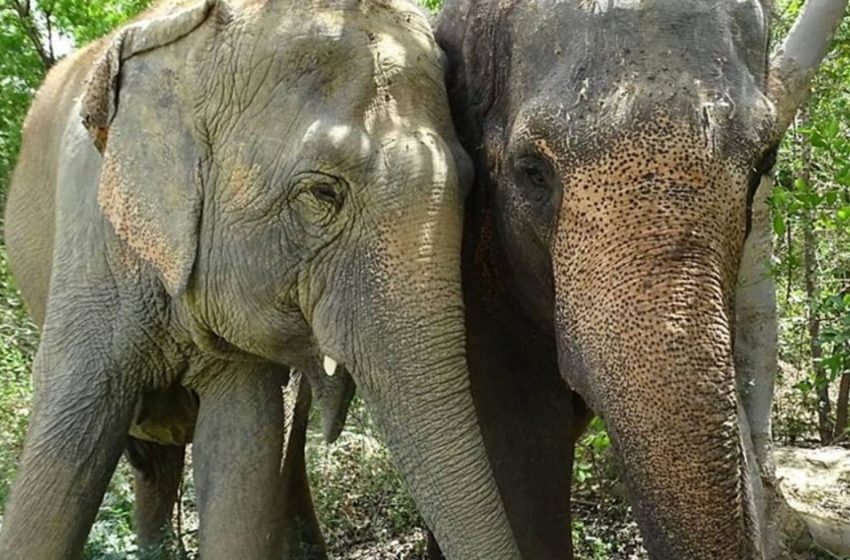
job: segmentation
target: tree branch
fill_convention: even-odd
[[[56,59],[54,49],[53,39],[52,16],[52,10],[44,10],[45,19],[46,25],[46,31],[47,51],[50,59],[55,63]]]
[[[6,0],[5,4],[10,8],[16,12],[21,26],[27,36],[35,49],[44,67],[45,72],[51,68],[55,63],[55,59],[52,54],[44,45],[44,39],[36,24],[29,0]]]
[[[781,135],[791,123],[797,110],[807,98],[810,81],[828,50],[829,46],[845,12],[849,0],[807,0],[797,20],[783,43],[771,60],[768,81],[767,94],[777,109],[778,123],[777,136]]]

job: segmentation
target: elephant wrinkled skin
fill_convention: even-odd
[[[476,182],[467,204],[463,263],[469,363],[474,399],[491,461],[524,558],[571,558],[569,488],[574,443],[593,411],[603,416],[624,470],[644,542],[652,558],[660,560],[758,560],[775,545],[766,520],[770,513],[759,475],[769,472],[770,391],[775,370],[775,314],[771,281],[765,279],[764,248],[754,247],[741,270],[745,239],[770,240],[764,202],[776,148],[846,7],[846,0],[809,0],[798,24],[772,61],[768,57],[769,1],[710,2],[701,0],[446,0],[435,32],[449,59],[448,87],[456,128],[476,167]],[[747,316],[733,350],[736,305]],[[748,278],[747,302],[736,302],[738,277]]]
[[[6,233],[10,259],[26,300],[44,329],[33,368],[35,404],[23,454],[0,533],[0,558],[44,560],[78,558],[115,464],[125,446],[139,400],[179,383],[199,395],[192,456],[200,519],[200,553],[204,560],[283,557],[286,481],[279,470],[285,435],[281,392],[291,366],[303,371],[328,356],[348,369],[366,399],[423,514],[451,559],[514,559],[519,557],[475,418],[466,365],[460,257],[463,202],[470,167],[454,135],[443,83],[442,57],[421,11],[401,0],[302,2],[282,0],[200,0],[161,3],[115,33],[60,62],[40,89],[25,124],[23,147],[7,205]]]

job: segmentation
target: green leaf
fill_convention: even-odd
[[[824,197],[827,204],[831,206],[835,204],[836,203],[838,198],[838,194],[837,191],[831,190],[826,193],[825,193]]]
[[[786,224],[785,217],[781,214],[775,214],[773,218],[773,229],[777,236],[781,237],[785,235],[786,229]]]
[[[809,136],[809,140],[812,146],[814,147],[823,149],[828,147],[828,144],[822,136],[817,132],[813,131]]]
[[[829,120],[824,127],[824,135],[826,138],[833,139],[837,137],[839,132],[839,124],[837,120]]]

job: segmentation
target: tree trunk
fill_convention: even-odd
[[[53,46],[52,12],[42,9],[45,19],[45,30],[41,31],[36,21],[36,17],[31,4],[30,0],[9,0],[6,4],[16,12],[21,27],[24,31],[35,49],[44,68],[45,73],[56,63],[56,59]]]
[[[850,400],[850,371],[845,368],[840,379],[839,389],[836,406],[836,418],[833,441],[838,441],[847,437],[847,431],[850,424],[848,417],[848,400]],[[850,352],[850,348],[845,342],[844,349],[845,355]]]
[[[817,256],[817,237],[814,224],[815,214],[807,201],[803,206],[802,222],[804,237],[804,274],[808,316],[807,322],[811,357],[817,398],[818,432],[822,444],[828,445],[832,438],[833,429],[829,419],[830,404],[826,371],[821,363],[822,351],[820,337],[821,321],[819,309],[819,287],[817,278],[819,271]],[[801,153],[802,165],[798,177],[810,189],[812,164],[811,145],[807,140],[801,139]],[[800,120],[805,128],[810,124],[808,107],[804,107],[800,112]]]
[[[788,505],[776,480],[773,454],[771,416],[775,379],[778,368],[776,285],[769,266],[773,258],[771,212],[766,200],[772,189],[772,181],[764,178],[753,199],[751,229],[745,244],[737,283],[736,298],[735,358],[737,379],[757,465],[751,476],[761,476],[762,492],[754,495],[766,560],[783,560],[788,558],[800,536],[808,533],[804,522]]]

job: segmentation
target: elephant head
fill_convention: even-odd
[[[259,359],[306,369],[315,381],[314,364],[325,362],[331,375],[337,363],[349,371],[367,400],[424,515],[452,558],[517,558],[516,549],[485,453],[468,388],[460,272],[460,247],[464,196],[470,182],[470,165],[453,132],[443,81],[442,55],[420,10],[401,1],[341,2],[246,1],[190,3],[180,12],[169,4],[116,34],[97,63],[81,105],[84,122],[103,157],[98,198],[103,212],[128,253],[139,257],[177,303],[175,316],[205,353],[229,360]]]
[[[761,491],[745,414],[737,391],[733,349],[736,280],[756,190],[771,168],[779,139],[791,120],[847,2],[808,2],[806,12],[773,62],[768,59],[769,6],[767,1],[708,2],[697,0],[595,0],[537,1],[457,0],[446,4],[436,33],[450,60],[449,94],[461,138],[475,160],[477,179],[468,208],[474,240],[494,238],[492,256],[512,285],[507,290],[527,318],[554,336],[560,373],[593,410],[604,417],[627,477],[645,543],[653,559],[755,559],[763,557],[755,501]]]

